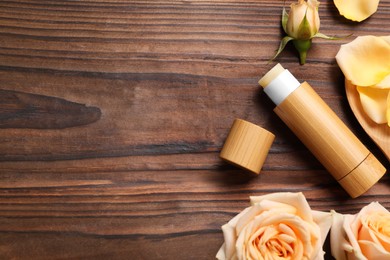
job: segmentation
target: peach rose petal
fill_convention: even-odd
[[[324,243],[331,226],[332,226],[332,215],[328,212],[324,212],[320,211],[312,210],[313,219],[315,223],[318,223],[319,230],[319,234],[318,235],[316,235],[321,237],[321,243],[316,243],[317,247],[313,250],[317,252],[318,252],[317,257],[314,259],[323,259],[324,252],[322,250],[322,246]]]
[[[390,253],[379,247],[378,244],[373,243],[369,241],[366,241],[362,240],[364,241],[359,241],[359,245],[364,256],[370,256],[370,259],[389,259],[390,257]]]
[[[352,249],[353,250],[351,246],[345,238],[345,233],[342,228],[343,224],[343,215],[338,213],[334,211],[332,211],[333,221],[332,227],[330,232],[330,236],[331,252],[333,257],[339,260],[346,260],[347,258],[346,252],[352,252]]]
[[[282,214],[275,215],[273,214],[266,218],[264,218],[262,222],[257,224],[264,226],[269,226],[271,227],[280,223],[282,223],[287,226],[291,227],[294,233],[295,241],[295,246],[293,254],[292,259],[303,259],[304,256],[311,256],[313,249],[310,239],[310,229],[306,222],[294,215],[286,213],[280,213]],[[264,238],[264,241],[268,241],[270,238],[270,236]]]
[[[341,15],[350,20],[359,22],[364,20],[376,12],[379,4],[379,0],[334,0],[334,3],[338,10]]]
[[[248,207],[245,209],[233,218],[226,224],[222,226],[223,234],[225,243],[221,246],[220,250],[217,253],[217,259],[230,259],[234,258],[235,253],[236,233],[235,227],[237,223],[240,218],[248,213],[252,208],[253,207]]]
[[[235,231],[238,235],[241,232],[247,223],[262,211],[261,207],[259,205],[255,205],[252,207],[250,207],[248,211],[247,210],[245,214],[242,214],[235,224]]]
[[[390,91],[389,91],[387,99],[387,110],[386,114],[388,126],[390,127]]]
[[[281,203],[285,206],[289,205],[296,209],[296,214],[306,221],[313,221],[310,207],[307,202],[303,194],[301,193],[271,193],[273,194],[269,194],[261,196],[250,196],[250,201],[252,205],[264,200],[272,201]]]
[[[387,76],[380,82],[374,86],[375,88],[386,89],[390,89],[390,74]]]
[[[372,208],[376,207],[378,211],[374,214],[371,214],[362,219],[363,228],[360,229],[359,236],[359,245],[363,254],[366,256],[370,256],[371,259],[390,259],[390,254],[389,233],[387,230],[390,226],[390,214],[386,213],[382,207],[378,207],[374,204],[370,204]],[[366,213],[369,214],[370,212]]]
[[[371,229],[367,226],[367,223],[363,223],[364,228],[361,229],[359,233],[359,238],[358,242],[363,255],[368,256],[369,256],[373,259],[380,259],[387,255],[388,256],[390,257],[390,253],[386,251],[381,242],[378,238],[378,234],[377,234]]]
[[[353,41],[347,44],[342,45],[336,56],[337,63],[343,72],[346,78],[352,82],[352,84],[359,86],[372,86],[377,84],[384,80],[390,73],[390,46],[387,40],[382,37],[368,36],[359,36]]]
[[[385,210],[381,209],[381,210],[374,213],[376,214],[371,214],[362,219],[362,223],[364,228],[361,229],[359,233],[359,238],[362,243],[367,241],[371,241],[375,243],[375,248],[380,251],[383,256],[387,254],[390,258],[390,213]]]
[[[390,89],[380,89],[368,87],[357,87],[360,96],[360,100],[364,111],[374,122],[378,124],[382,124],[388,122],[387,118],[388,102],[387,102]]]
[[[389,44],[390,44],[390,36],[379,36],[384,40]]]

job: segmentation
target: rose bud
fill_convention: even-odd
[[[281,42],[278,50],[276,54],[273,59],[277,57],[281,52],[289,41],[292,41],[295,47],[299,51],[300,64],[305,64],[306,60],[307,51],[311,48],[312,38],[317,37],[328,39],[338,39],[335,37],[330,37],[323,34],[319,32],[320,24],[320,20],[319,16],[318,9],[320,3],[316,0],[298,0],[298,2],[291,4],[289,13],[286,12],[285,8],[283,8],[282,19],[282,25],[284,30],[287,35],[283,38]]]
[[[308,0],[307,2],[303,0],[299,0],[298,3],[291,4],[291,8],[288,17],[286,27],[286,33],[290,36],[297,40],[310,40],[319,31],[320,25],[320,20],[319,16],[318,11],[319,2],[315,0]]]

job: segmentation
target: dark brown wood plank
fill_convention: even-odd
[[[351,199],[302,144],[273,112],[273,104],[257,85],[257,80],[275,64],[269,62],[282,36],[280,19],[283,3],[268,0],[250,1],[123,1],[107,0],[73,1],[8,0],[0,2],[0,256],[10,259],[213,259],[223,240],[221,226],[248,205],[249,196],[281,191],[303,191],[313,209],[354,213],[373,200],[390,209],[389,177],[385,176],[373,189],[357,199]],[[320,6],[321,32],[331,35],[354,35],[337,41],[315,39],[306,66],[299,66],[295,51],[289,46],[277,60],[290,70],[299,79],[309,81],[324,100],[379,158],[388,169],[389,163],[359,126],[348,105],[343,85],[344,79],[334,59],[340,45],[359,35],[389,35],[390,0],[382,0],[376,14],[365,22],[357,24],[340,17],[332,1],[322,1]],[[221,161],[218,155],[234,118],[246,119],[275,133],[276,137],[260,176],[255,177]]]

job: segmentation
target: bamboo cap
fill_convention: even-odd
[[[228,162],[257,174],[259,174],[271,146],[274,140],[275,135],[261,127],[241,119],[235,119],[221,152],[220,157]]]
[[[355,198],[366,192],[369,189],[376,183],[378,182],[381,177],[385,174],[386,168],[377,160],[375,156],[370,153],[363,162],[359,164],[356,168],[347,175],[338,181],[343,188],[347,191],[352,198]]]

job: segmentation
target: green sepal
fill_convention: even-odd
[[[298,32],[297,39],[300,40],[309,40],[311,37],[311,27],[306,15],[306,12],[305,15],[301,23],[298,28]]]
[[[286,7],[283,7],[282,16],[282,26],[285,33],[287,34],[287,23],[289,16],[285,8]]]
[[[293,40],[295,39],[289,36],[284,36],[286,37],[283,37],[280,43],[279,48],[274,56],[271,60],[274,60],[283,50],[289,41]]]
[[[330,40],[338,40],[349,37],[353,34],[350,34],[346,36],[340,37],[332,36],[328,36],[322,33],[319,32],[312,37],[314,38],[320,38]]]

